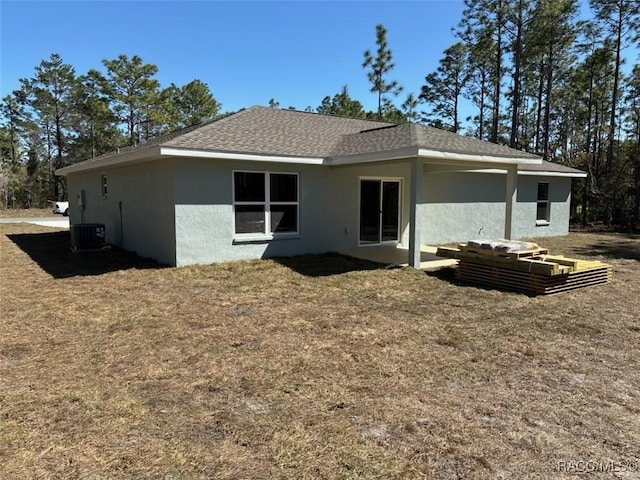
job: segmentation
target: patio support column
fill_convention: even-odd
[[[506,191],[505,220],[504,238],[511,240],[513,235],[513,221],[516,207],[517,197],[517,165],[507,167]]]
[[[410,195],[409,242],[409,252],[408,265],[419,269],[421,261],[421,227],[422,217],[421,213],[422,195],[423,173],[423,163],[417,157],[411,161]]]

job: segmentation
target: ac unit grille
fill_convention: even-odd
[[[105,247],[105,228],[104,224],[90,223],[86,224],[78,224],[72,225],[70,230],[71,238],[71,247],[74,251],[78,250],[101,249]]]

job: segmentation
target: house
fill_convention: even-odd
[[[420,246],[483,237],[537,237],[568,234],[571,180],[587,175],[581,171],[546,162],[534,155],[422,125],[391,123],[253,106],[223,119],[181,130],[134,147],[126,148],[57,170],[68,182],[71,224],[105,223],[108,243],[173,266],[358,249],[373,245],[397,245],[408,247],[407,263],[418,268],[420,261]]]

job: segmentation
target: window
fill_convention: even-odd
[[[237,171],[234,174],[234,207],[235,233],[239,235],[269,235],[292,234],[298,233],[298,173],[251,172]]]
[[[102,195],[103,197],[107,197],[107,191],[108,193],[107,186],[107,177],[104,175],[102,175],[101,178],[101,189]]]
[[[537,202],[537,212],[536,223],[539,225],[544,225],[549,223],[550,217],[549,187],[549,183],[538,183]]]

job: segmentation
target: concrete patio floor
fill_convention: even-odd
[[[377,245],[373,246],[364,246],[354,250],[339,252],[343,254],[362,259],[390,265],[404,266],[408,266],[408,258],[409,254],[408,249],[394,246],[388,246]],[[453,267],[457,264],[457,260],[453,259],[448,259],[436,256],[437,247],[429,246],[421,246],[421,257],[420,270],[427,271],[433,271],[445,268]]]

